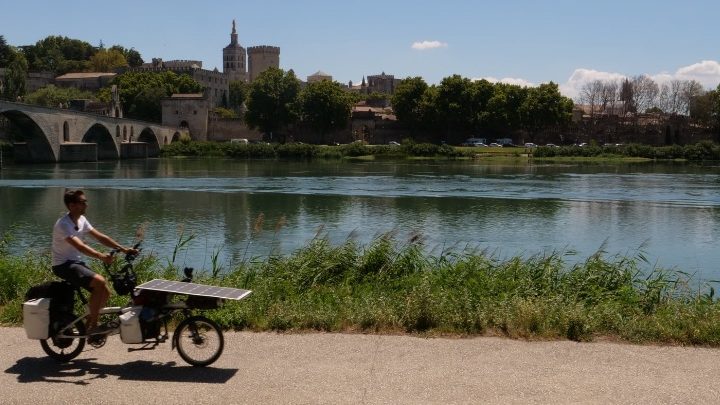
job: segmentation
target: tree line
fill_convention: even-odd
[[[54,75],[62,75],[69,72],[113,72],[118,68],[139,66],[143,64],[143,60],[139,52],[133,48],[128,49],[120,45],[114,45],[107,49],[102,42],[98,46],[94,46],[87,42],[62,36],[50,36],[38,41],[33,45],[18,47],[11,46],[6,41],[4,36],[0,35],[0,68],[6,69],[0,97],[13,100],[26,95],[26,79],[28,72],[50,72]]]
[[[577,99],[578,103],[588,106],[590,116],[595,116],[608,113],[618,115],[624,115],[628,113],[655,113],[669,115],[681,115],[689,117],[698,125],[711,128],[720,128],[720,84],[717,89],[708,91],[698,82],[694,80],[679,80],[675,79],[659,84],[647,75],[640,75],[620,80],[594,80],[583,85]]]
[[[393,109],[399,121],[414,134],[435,142],[456,140],[458,135],[503,135],[520,130],[526,131],[532,137],[542,130],[562,127],[572,120],[573,101],[561,95],[557,84],[550,82],[534,87],[529,87],[500,83],[492,83],[486,80],[473,80],[456,75],[442,79],[441,84],[429,86],[421,77],[406,78],[399,84],[392,99]]]

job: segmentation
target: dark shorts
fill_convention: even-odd
[[[90,285],[91,281],[96,275],[96,273],[89,269],[84,262],[76,261],[68,261],[60,265],[54,266],[53,265],[52,270],[54,274],[62,279],[67,281],[76,286],[82,287],[89,291],[91,291]]]

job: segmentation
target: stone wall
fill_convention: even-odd
[[[250,141],[259,141],[263,139],[262,133],[256,130],[249,129],[241,119],[211,119],[209,122],[207,139],[210,141],[228,141],[232,139],[247,139]]]

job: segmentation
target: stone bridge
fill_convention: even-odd
[[[186,128],[171,128],[148,122],[99,115],[64,109],[52,108],[0,100],[0,114],[9,120],[20,132],[13,137],[15,162],[62,162],[103,160],[153,157],[158,155],[161,146],[180,139],[181,135],[189,133]]]

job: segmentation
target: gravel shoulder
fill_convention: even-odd
[[[226,332],[225,351],[219,360],[209,368],[190,368],[170,347],[169,341],[150,351],[131,351],[114,335],[102,349],[88,349],[70,363],[58,364],[45,356],[38,342],[27,340],[22,328],[0,328],[0,384],[3,404],[52,404],[75,403],[132,404],[154,402],[166,404],[219,404],[267,403],[332,404],[507,403],[720,403],[720,349],[633,345],[612,343],[530,342],[488,337],[463,339],[353,334],[291,334]]]

